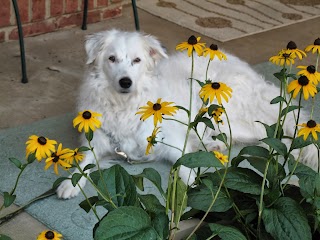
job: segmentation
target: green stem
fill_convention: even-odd
[[[222,178],[221,182],[217,191],[208,209],[197,225],[189,235],[186,239],[187,240],[189,240],[196,231],[201,225],[209,213],[211,209],[216,201],[219,194],[224,183],[225,178],[227,173],[228,167],[226,167],[225,170],[224,174]]]
[[[162,144],[170,147],[178,150],[178,151],[182,152],[182,150],[177,147],[174,146],[166,143],[162,141],[157,141],[157,143],[161,143]]]
[[[9,194],[9,195],[13,195],[16,189],[21,176],[26,167],[29,163],[28,163],[21,168],[19,173],[17,177],[13,188]],[[4,207],[4,202],[0,208],[0,212]]]
[[[260,225],[261,227],[261,222],[263,207],[263,199],[265,186],[267,174],[270,162],[271,162],[272,158],[270,158],[267,162],[264,173],[263,178],[261,189],[259,204],[258,221],[258,235],[259,237],[261,233],[260,230],[261,232]]]
[[[294,173],[297,166],[299,162],[301,156],[302,150],[303,149],[300,149],[298,157],[295,162],[295,164],[292,171],[290,173],[285,183],[282,188],[282,192],[284,190],[291,178]]]
[[[79,171],[82,175],[84,177],[88,180],[97,192],[97,193],[101,195],[101,196],[105,201],[109,203],[116,209],[118,207],[113,203],[112,199],[106,196],[105,195],[105,194],[100,191],[100,190],[95,184],[89,176],[88,178],[88,176],[81,168],[77,162],[76,161],[76,165]],[[102,180],[104,183],[103,179]]]
[[[293,140],[296,136],[297,130],[298,126],[297,126],[299,122],[300,114],[301,110],[300,106],[301,108],[302,93],[301,89],[300,92],[299,101],[298,108],[299,106],[298,111],[298,113],[296,121],[295,132],[294,130]]]

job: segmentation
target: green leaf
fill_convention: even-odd
[[[273,138],[275,136],[275,132],[277,124],[274,124],[270,126],[260,121],[255,121],[258,122],[264,125],[265,129],[266,129],[267,137],[269,138]],[[283,130],[281,126],[278,126],[277,132],[276,136],[280,136],[280,138],[282,138],[284,134]]]
[[[142,173],[141,173],[137,175],[132,176],[135,180],[136,184],[138,184],[139,189],[144,190],[143,189],[143,182],[140,181],[139,178],[145,178],[152,182],[157,188],[162,195],[165,196],[165,194],[162,188],[161,181],[161,177],[159,173],[159,172],[152,168],[145,168]],[[142,189],[141,188],[142,186]]]
[[[281,71],[273,74],[274,76],[282,82],[284,82],[286,78],[286,69],[281,69]]]
[[[0,240],[11,240],[13,239],[9,237],[0,233]]]
[[[85,166],[83,170],[85,173],[85,171],[93,168],[97,165],[93,164],[89,164]]]
[[[156,214],[165,213],[165,207],[161,204],[159,200],[155,195],[151,194],[148,194],[144,195],[139,195],[139,198],[144,207],[147,212]]]
[[[99,170],[91,173],[90,176],[101,192],[105,194],[107,197],[111,198],[114,204],[119,207],[122,206],[134,206],[138,203],[137,192],[135,184],[132,177],[128,173],[123,167],[117,164],[118,165],[114,165],[108,169],[101,170],[102,179],[100,175]],[[110,211],[114,209],[114,207],[107,203],[103,206]],[[101,195],[98,195],[100,200],[102,199]]]
[[[177,168],[178,166],[183,165],[190,168],[205,167],[218,167],[220,168],[225,166],[215,157],[215,156],[212,152],[208,152],[200,151],[198,152],[190,153],[186,154],[177,160],[178,161],[174,164],[173,168]]]
[[[266,138],[261,140],[259,140],[265,143],[272,148],[278,153],[283,156],[287,156],[287,154],[288,154],[286,145],[282,142],[281,141],[280,139],[274,138]]]
[[[206,84],[202,82],[202,81],[194,79],[198,82],[198,85],[199,83],[200,87],[202,87]]]
[[[212,236],[217,235],[223,240],[246,240],[246,238],[239,230],[235,228],[222,225],[213,223],[210,223],[208,224],[213,234]]]
[[[86,132],[85,135],[86,139],[90,142],[92,141],[93,137],[93,132],[89,127],[89,132]]]
[[[55,189],[59,186],[62,181],[69,179],[70,181],[70,178],[66,177],[61,177],[57,179],[53,184],[52,188]]]
[[[207,186],[201,185],[201,186],[191,189],[188,193],[188,206],[189,206],[194,209],[205,211],[205,212],[210,208],[209,212],[224,212],[228,210],[232,207],[233,202],[226,194],[221,188],[221,190],[215,202],[211,208],[210,207],[216,194],[218,190],[218,187],[212,185],[209,189]]]
[[[189,115],[190,114],[189,110],[185,108],[182,106],[177,105],[174,107],[178,107],[176,108],[180,109],[184,111]]]
[[[239,156],[253,156],[268,159],[269,157],[269,152],[266,148],[259,146],[247,146],[242,149],[238,155]]]
[[[301,148],[305,147],[313,143],[311,141],[307,139],[306,142],[304,139],[303,141],[303,136],[298,137],[294,138],[291,144],[290,150]]]
[[[270,161],[267,174],[267,179],[270,183],[274,183],[278,181],[278,180],[282,180],[285,178],[286,174],[283,166],[274,159],[274,158],[270,160],[259,158],[261,159],[257,159],[253,157],[247,157],[247,161],[257,170],[262,174],[265,172],[267,162]]]
[[[17,168],[21,169],[22,165],[22,163],[20,162],[21,161],[15,158],[9,158],[9,159]]]
[[[300,108],[304,108],[302,106],[298,107],[300,106],[295,106],[291,105],[293,106],[289,106],[285,108],[281,111],[280,117],[283,117],[285,114]]]
[[[74,187],[75,187],[81,178],[82,176],[83,175],[79,173],[75,173],[72,175],[71,182]]]
[[[281,197],[274,203],[272,207],[263,209],[262,216],[266,231],[272,235],[276,240],[290,239],[291,240],[312,240],[310,225],[309,227],[308,220],[299,204],[290,198],[286,197]]]
[[[16,199],[16,195],[11,195],[7,192],[4,192],[4,196],[3,194],[4,200],[4,207],[8,207],[13,204],[14,200]]]
[[[99,201],[99,198],[96,196],[92,196],[94,197],[91,197],[87,199],[86,199],[79,204],[80,207],[88,213],[89,213],[91,209],[91,206],[95,206],[94,205]],[[88,202],[89,200],[89,204]],[[91,203],[91,205],[90,207],[90,205]]]
[[[194,122],[191,122],[190,125],[192,127],[197,128],[198,123],[202,122],[203,123],[208,127],[214,130],[215,129],[213,124],[211,120],[209,118],[205,117],[197,117]]]
[[[262,179],[262,177],[250,169],[237,167],[230,167],[227,174],[226,175],[224,185],[228,188],[239,191],[245,193],[256,195],[260,195],[261,191]],[[268,194],[268,190],[266,187],[265,190],[264,194]]]
[[[35,155],[35,153],[32,153],[28,155],[27,162],[30,164],[34,162],[36,158]]]
[[[152,221],[152,225],[153,227],[157,232],[161,240],[162,239],[168,239],[169,233],[169,220],[167,214],[164,212],[157,214]]]
[[[227,135],[224,133],[220,133],[220,134],[216,136],[212,136],[212,139],[215,140],[217,139],[225,143],[227,140]]]
[[[285,98],[284,98],[281,96],[277,96],[277,97],[271,100],[270,104],[276,104],[280,102],[286,102]]]
[[[78,152],[90,151],[91,149],[90,148],[85,146],[80,146],[82,147],[78,148]]]
[[[208,109],[208,112],[209,116],[212,116],[212,112],[219,108],[221,108],[221,106],[216,104],[211,104]]]
[[[124,206],[116,209],[108,213],[107,216],[102,219],[99,225],[96,229],[94,236],[94,240],[123,240],[127,239],[136,240],[148,240],[152,239],[156,240],[160,240],[161,238],[153,226],[150,218],[146,212],[142,209],[137,207],[129,206]]]

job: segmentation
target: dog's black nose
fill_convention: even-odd
[[[132,84],[132,80],[130,78],[126,77],[122,78],[119,80],[119,83],[121,87],[126,89],[130,87]]]

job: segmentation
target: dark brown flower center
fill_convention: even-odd
[[[314,45],[320,45],[320,38],[318,38],[314,41]]]
[[[287,44],[287,49],[294,50],[292,49],[297,49],[297,46],[295,42],[291,41]]]
[[[46,239],[54,239],[54,237],[55,237],[53,232],[51,231],[47,231],[45,235]]]
[[[191,36],[190,36],[188,40],[188,44],[193,45],[197,44],[197,38],[193,35]]]
[[[213,82],[211,85],[212,88],[215,89],[219,89],[220,88],[220,84],[217,82]]]
[[[44,145],[48,142],[47,141],[45,137],[42,136],[37,138],[39,139],[37,140],[39,144]]]
[[[291,54],[285,53],[281,55],[286,59],[290,57],[290,55]]]
[[[153,110],[157,111],[161,109],[161,104],[157,103],[156,102],[153,106]]]
[[[90,119],[92,115],[89,111],[85,111],[84,113],[83,111],[82,117],[85,119]]]
[[[307,127],[309,128],[313,128],[316,127],[317,123],[313,120],[309,120],[307,123]]]
[[[211,44],[210,47],[211,50],[218,50],[218,46],[215,44]]]
[[[59,155],[58,157],[56,153],[52,153],[51,157],[54,159],[52,161],[55,163],[59,161]]]
[[[312,74],[314,74],[316,70],[315,66],[311,65],[310,64],[307,68],[307,71]]]
[[[300,76],[298,80],[299,85],[304,86],[308,85],[309,83],[309,79],[305,76]]]

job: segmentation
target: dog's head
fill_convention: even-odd
[[[128,93],[136,91],[141,83],[140,81],[147,72],[151,71],[156,63],[162,58],[167,57],[167,55],[160,43],[155,37],[137,32],[127,32],[116,30],[110,30],[87,36],[85,47],[87,54],[87,64],[93,64],[98,71],[102,71],[105,76],[109,86],[115,89],[119,93]]]

